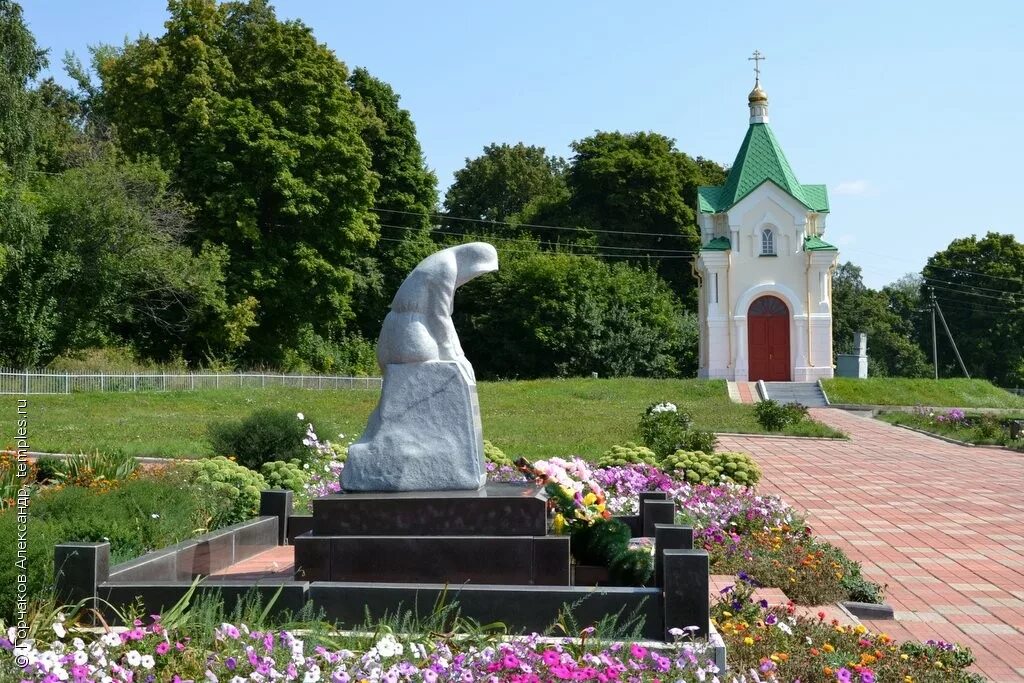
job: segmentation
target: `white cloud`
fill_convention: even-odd
[[[855,180],[842,181],[833,188],[833,193],[839,195],[862,195],[867,193],[870,188],[868,180],[859,179]]]

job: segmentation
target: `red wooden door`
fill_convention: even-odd
[[[764,296],[753,302],[748,313],[748,350],[749,368],[748,375],[750,381],[789,381],[791,377],[790,368],[789,312],[784,302],[774,296]]]

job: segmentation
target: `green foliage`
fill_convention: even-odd
[[[854,332],[865,332],[868,336],[870,362],[868,371],[874,376],[891,376],[920,377],[928,375],[928,366],[924,352],[915,339],[915,328],[921,323],[920,303],[916,293],[904,283],[897,282],[880,291],[870,289],[863,283],[861,268],[848,262],[837,267],[832,282],[834,348],[836,353],[848,353],[852,351]]]
[[[679,450],[662,461],[661,468],[667,472],[673,472],[692,484],[708,484],[733,483],[745,486],[753,486],[760,480],[761,472],[755,461],[747,453],[731,452],[708,453],[700,451],[687,451]]]
[[[222,455],[182,465],[190,481],[200,488],[211,492],[217,502],[217,508],[210,523],[214,527],[224,526],[248,520],[257,514],[259,509],[260,493],[267,488],[267,483],[262,475],[230,460]]]
[[[310,372],[350,376],[364,376],[379,375],[379,369],[376,358],[375,344],[369,341],[358,334],[344,335],[337,341],[329,341],[316,334],[311,326],[305,325],[299,332],[293,349],[286,349],[282,358],[282,369],[292,372]]]
[[[695,160],[676,148],[674,140],[656,133],[599,132],[572,144],[574,154],[566,175],[569,190],[568,209],[570,219],[574,225],[612,231],[597,234],[596,240],[599,246],[650,250],[667,249],[683,251],[699,249],[699,233],[695,221],[696,189],[699,185],[714,184],[724,179],[724,172],[718,165],[699,158]],[[674,291],[690,295],[694,285],[689,264],[685,259],[663,259],[658,262],[658,273],[671,284]],[[649,255],[636,252],[636,263],[648,263]],[[679,235],[673,239],[656,235]]]
[[[59,461],[55,469],[55,478],[63,484],[82,484],[91,485],[99,481],[114,482],[120,481],[130,478],[138,469],[138,462],[135,457],[121,452],[96,452],[89,454],[85,454],[67,458]]]
[[[575,559],[581,564],[607,567],[612,585],[627,586],[641,586],[646,584],[653,571],[653,563],[650,552],[645,549],[629,549],[631,533],[627,525],[616,519],[596,520],[593,524],[575,526],[571,533],[570,549]]]
[[[713,432],[703,431],[692,429],[692,421],[689,415],[676,409],[673,404],[663,403],[650,405],[641,418],[637,430],[644,444],[656,453],[659,458],[663,458],[679,450],[697,450],[711,452],[718,441]]]
[[[932,288],[971,377],[985,378],[1001,386],[1013,387],[1024,386],[1024,347],[1018,341],[1024,337],[1024,246],[1014,235],[990,232],[980,239],[975,235],[955,240],[945,249],[930,257],[922,272],[921,298],[927,300]],[[948,340],[943,338],[940,322],[938,349],[941,377],[956,377],[962,374]],[[923,326],[917,331],[922,345],[930,349],[930,326]]]
[[[55,544],[76,541],[110,541],[112,562],[122,562],[152,550],[170,545],[210,529],[218,503],[213,498],[209,489],[197,488],[174,470],[163,474],[151,475],[122,482],[112,488],[88,488],[74,486],[45,490],[32,498],[26,566],[30,595],[40,596],[53,591],[53,556]],[[14,542],[0,546],[0,583],[13,587],[16,574],[22,571],[15,563],[17,546]],[[5,538],[16,539],[17,518],[13,509],[0,513],[0,533]],[[3,591],[0,595],[0,617],[9,623],[14,611],[15,591]]]
[[[38,239],[6,273],[0,291],[0,328],[0,360],[28,365],[44,363],[62,353],[88,347],[119,345],[129,340],[148,354],[165,357],[177,352],[193,318],[217,319],[229,315],[222,282],[225,252],[206,246],[194,251],[184,244],[189,228],[189,210],[170,189],[170,178],[151,161],[127,162],[108,149],[85,165],[38,181],[34,215],[43,227]]]
[[[654,451],[646,447],[638,445],[633,442],[627,442],[623,445],[616,445],[604,453],[596,462],[598,467],[611,467],[637,464],[658,465],[658,457]]]
[[[223,456],[234,456],[239,464],[257,471],[266,462],[297,459],[304,463],[308,458],[308,449],[303,443],[309,422],[297,418],[296,412],[277,408],[262,408],[252,412],[247,418],[236,421],[213,422],[208,425],[208,441],[214,453]]]
[[[798,403],[781,404],[773,399],[767,399],[757,403],[754,408],[755,416],[758,422],[766,431],[780,431],[788,426],[797,424],[808,418],[808,411],[806,407]]]
[[[280,21],[269,4],[257,0],[216,4],[213,0],[171,0],[164,35],[139,38],[118,51],[99,55],[96,66],[103,84],[95,107],[114,124],[125,150],[134,157],[153,156],[167,169],[197,211],[196,229],[189,241],[196,248],[207,242],[222,246],[229,256],[226,281],[229,306],[244,306],[243,321],[251,317],[253,325],[236,337],[246,358],[279,365],[285,349],[294,348],[300,330],[307,325],[327,342],[339,340],[352,318],[353,256],[377,240],[377,218],[370,210],[380,182],[373,168],[373,155],[363,138],[370,109],[349,89],[347,67],[298,20]],[[225,339],[215,349],[229,347]]]
[[[485,147],[481,156],[466,160],[466,165],[454,173],[454,181],[447,191],[444,202],[445,211],[453,217],[492,221],[514,221],[529,205],[550,197],[557,197],[564,193],[564,159],[546,155],[544,148],[519,143],[514,145],[504,144],[492,144]],[[474,232],[472,222],[449,220],[444,223],[445,230],[460,233]],[[503,234],[515,236],[527,231],[513,226],[496,226]]]
[[[300,460],[294,459],[289,461],[274,461],[265,463],[260,467],[260,472],[269,487],[275,489],[285,489],[295,492],[303,492],[310,476]]]
[[[57,477],[58,473],[61,472],[63,465],[62,459],[52,456],[43,456],[35,461],[37,476],[37,480],[40,482],[54,481]]]
[[[513,461],[503,451],[488,440],[483,440],[485,459],[494,464],[500,466],[513,467]]]
[[[472,358],[478,376],[494,378],[588,375],[596,371],[602,376],[676,376],[681,346],[679,323],[680,308],[670,289],[651,271],[639,270],[621,263],[610,265],[591,257],[560,254],[500,252],[502,270],[472,282],[459,290],[454,316],[467,356]],[[529,242],[521,242],[515,251],[535,249]]]
[[[30,167],[33,157],[39,114],[37,100],[28,89],[29,84],[47,64],[46,52],[38,47],[24,20],[21,6],[12,0],[0,0],[0,54],[4,55],[0,63],[0,111],[4,112],[0,126],[0,179],[9,172],[18,178]]]
[[[631,548],[613,557],[608,566],[609,572],[609,584],[615,586],[644,586],[648,584],[654,572],[652,557],[648,548]]]

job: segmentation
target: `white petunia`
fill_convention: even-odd
[[[155,661],[152,656],[147,654],[142,656],[140,663],[143,668],[148,670],[153,668],[155,665]]]
[[[140,665],[142,658],[141,654],[136,650],[130,650],[125,656],[125,660],[128,665],[132,667],[136,667]]]

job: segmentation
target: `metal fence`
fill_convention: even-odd
[[[290,374],[250,373],[91,373],[38,370],[20,371],[0,368],[0,394],[66,394],[82,392],[184,391],[229,388],[260,388],[283,387],[319,390],[352,389],[380,389],[383,381],[378,377],[354,377]]]

